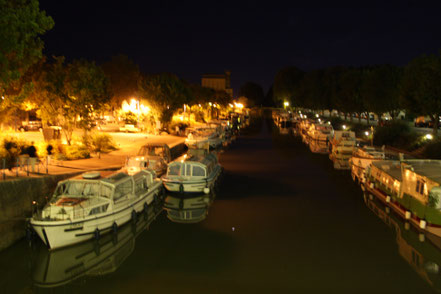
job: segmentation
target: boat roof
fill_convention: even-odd
[[[71,178],[68,180],[101,180],[106,178],[110,176],[115,173],[115,171],[107,170],[103,171],[95,171],[82,173]],[[89,173],[99,173],[99,176],[95,178],[85,178],[82,176]]]
[[[424,176],[431,180],[440,184],[441,184],[441,160],[423,159],[417,159],[413,160],[406,160],[404,161],[406,165],[405,167],[411,170],[417,174],[420,175]]]
[[[401,181],[402,179],[401,169],[401,165],[399,161],[393,160],[380,160],[378,161],[374,161],[373,160],[372,165],[381,170],[395,179]]]
[[[417,174],[425,177],[437,183],[441,184],[441,160],[421,159],[417,159],[413,160],[403,160],[404,168],[411,170]],[[391,176],[401,181],[401,170],[400,161],[394,160],[381,160],[372,162],[372,166],[373,165],[380,169]]]
[[[207,165],[212,162],[216,162],[216,156],[212,153],[207,154],[202,156],[201,155],[189,156],[180,161],[175,161],[170,164],[179,164],[184,162],[187,163],[199,163],[203,165]]]

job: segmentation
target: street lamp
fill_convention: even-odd
[[[286,101],[284,103],[284,109],[286,109],[286,107],[289,107],[289,103],[290,102]]]

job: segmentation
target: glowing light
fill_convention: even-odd
[[[369,136],[369,132],[367,131],[365,131],[365,135],[368,136]]]
[[[200,104],[197,105],[201,108],[202,108],[202,105]]]
[[[347,126],[345,125],[342,126],[343,130],[346,130]]]
[[[288,107],[289,106],[289,102],[287,101],[285,101],[284,104],[285,107]]]
[[[319,117],[318,122],[321,122],[321,119]]]
[[[209,102],[209,106],[212,106],[212,104],[213,103]]]
[[[426,139],[431,140],[433,139],[433,136],[430,134],[426,134],[425,137]]]
[[[234,105],[230,103],[229,102],[229,107],[232,108],[234,107]]]
[[[213,104],[213,107],[217,107],[217,105],[215,104]]]
[[[184,119],[183,115],[182,114],[180,117],[179,115],[179,118],[182,122]]]
[[[331,125],[331,122],[330,121],[326,122],[330,125]]]
[[[317,117],[315,118],[319,118],[319,114],[314,115]]]

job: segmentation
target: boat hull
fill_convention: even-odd
[[[139,213],[147,206],[151,204],[155,197],[159,197],[162,191],[161,182],[157,182],[152,185],[149,191],[145,196],[127,204],[118,210],[82,219],[77,219],[73,221],[69,220],[39,220],[32,218],[30,224],[37,234],[50,249],[55,249],[79,243],[94,238],[99,238],[100,234],[106,233],[112,229],[115,222],[118,227],[133,219],[133,212]]]

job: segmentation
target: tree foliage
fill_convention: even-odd
[[[273,87],[274,93],[274,100],[275,104],[279,106],[282,105],[285,100],[290,101],[291,105],[295,106],[299,105],[298,100],[298,89],[299,83],[303,77],[304,72],[299,69],[295,67],[287,67],[282,69],[276,74]]]
[[[262,105],[263,102],[265,97],[264,98],[264,93],[262,88],[259,84],[252,82],[246,82],[246,83],[242,85],[239,92],[239,96],[241,96],[246,97],[251,104],[248,106],[261,105]]]
[[[142,98],[147,99],[159,112],[159,118],[162,123],[167,124],[170,122],[174,111],[186,104],[191,100],[191,93],[188,88],[176,75],[167,73],[162,73],[160,74],[146,76],[139,82],[139,92]]]
[[[43,34],[52,28],[54,23],[51,17],[47,16],[45,12],[39,10],[39,4],[37,0],[16,0],[12,1],[4,0],[0,0],[0,94],[4,95],[10,87],[16,87],[15,83],[19,80],[30,67],[42,57],[43,42],[38,36]]]
[[[402,101],[404,106],[408,109],[412,109],[415,113],[423,115],[429,115],[434,123],[434,133],[437,133],[439,121],[439,117],[441,114],[441,54],[436,55],[424,55],[414,59],[405,67],[402,84]]]
[[[110,87],[111,97],[110,105],[113,110],[121,107],[123,101],[125,100],[129,101],[129,99],[133,97],[137,97],[138,86],[138,82],[140,78],[140,73],[138,65],[137,65],[125,55],[112,56],[111,60],[105,63],[101,66],[104,72],[109,79]]]

